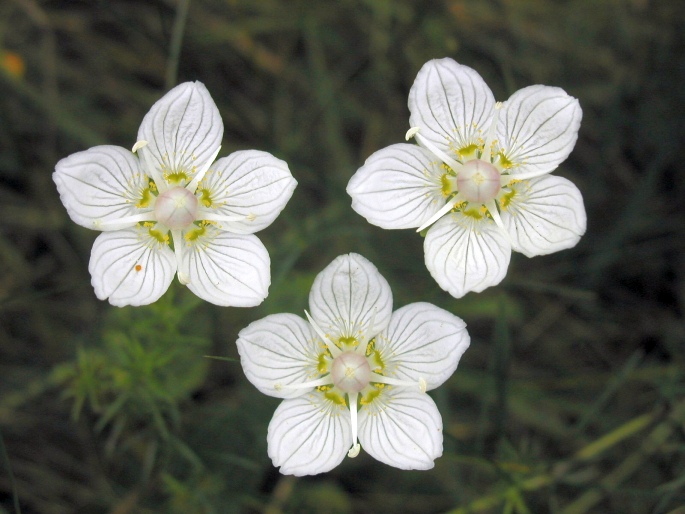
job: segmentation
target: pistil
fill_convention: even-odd
[[[349,458],[355,458],[360,453],[360,446],[358,442],[358,420],[357,403],[359,392],[366,388],[369,384],[372,374],[367,358],[359,353],[347,351],[342,353],[337,357],[333,361],[330,375],[335,386],[342,391],[348,394],[352,433],[352,445],[348,453]]]
[[[366,357],[354,352],[344,352],[334,359],[331,368],[331,376],[334,384],[342,391],[348,393],[358,393],[368,386],[372,372]]]
[[[459,191],[465,200],[475,203],[482,204],[486,204],[496,197],[501,188],[501,184],[500,173],[495,166],[490,163],[480,159],[474,159],[465,163],[461,169],[457,177],[457,183]]]
[[[184,187],[175,187],[160,194],[155,203],[154,212],[157,220],[172,230],[178,230],[186,228],[196,220],[198,209],[198,201],[196,196]]]

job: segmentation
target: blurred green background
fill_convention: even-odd
[[[185,0],[115,1],[2,0],[0,7],[0,426],[0,512],[15,513],[260,513],[685,513],[685,493],[685,233],[683,159],[685,96],[685,4],[667,0],[392,0]],[[407,94],[423,62],[448,56],[479,71],[500,101],[531,83],[559,86],[580,100],[584,116],[576,149],[555,173],[571,179],[583,193],[589,220],[587,233],[576,248],[533,260],[515,253],[506,280],[498,287],[457,300],[442,292],[425,269],[421,237],[411,231],[383,231],[352,212],[344,186],[370,153],[403,139],[408,126]],[[200,301],[176,282],[156,305],[119,309],[95,299],[86,265],[96,233],[70,222],[50,176],[58,159],[99,143],[132,147],[144,113],[174,84],[191,79],[206,83],[226,124],[221,157],[237,149],[264,149],[287,161],[300,186],[273,226],[258,234],[272,256],[272,283],[267,301],[255,309],[219,308]],[[404,472],[382,465],[363,452],[326,475],[300,479],[279,475],[266,455],[266,428],[278,401],[258,393],[241,372],[234,343],[240,328],[272,312],[304,313],[312,280],[335,256],[352,251],[366,255],[390,282],[397,307],[416,301],[429,301],[464,318],[473,340],[453,378],[432,393],[444,420],[444,455],[429,472]]]

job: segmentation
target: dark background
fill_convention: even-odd
[[[4,0],[0,5],[0,426],[4,442],[0,463],[0,512],[48,513],[439,513],[685,513],[685,356],[684,213],[685,7],[669,0],[297,1],[280,0],[82,1]],[[532,260],[515,253],[502,285],[456,300],[439,289],[424,267],[421,237],[411,231],[383,231],[352,212],[344,186],[370,153],[403,139],[408,126],[407,94],[423,62],[448,56],[479,71],[500,101],[531,83],[558,86],[579,99],[584,116],[575,150],[555,173],[570,179],[582,190],[588,215],[588,231],[576,248]],[[201,302],[176,282],[155,306],[118,309],[95,299],[86,267],[95,233],[70,222],[50,176],[58,159],[100,143],[132,147],[144,113],[173,85],[188,79],[205,82],[226,124],[221,157],[239,149],[261,149],[286,160],[299,184],[292,199],[275,224],[258,234],[272,256],[272,283],[268,299],[256,309],[221,308]],[[234,342],[241,327],[272,312],[304,312],[312,280],[335,256],[352,251],[366,255],[392,284],[396,308],[414,301],[429,301],[464,318],[473,340],[453,378],[432,393],[444,418],[445,452],[430,472],[404,472],[382,465],[364,453],[324,475],[302,479],[280,476],[266,455],[266,428],[278,401],[258,393],[241,372]]]

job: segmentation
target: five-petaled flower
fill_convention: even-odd
[[[528,256],[547,254],[575,246],[586,230],[586,216],[580,192],[569,180],[549,175],[569,155],[575,144],[582,115],[578,101],[559,88],[536,85],[517,90],[505,103],[496,103],[492,93],[481,77],[472,69],[447,58],[427,62],[418,73],[409,95],[410,123],[407,139],[414,137],[418,145],[396,144],[374,153],[351,179],[347,189],[353,200],[352,207],[371,223],[387,229],[417,228],[419,232],[429,227],[424,242],[425,259],[428,270],[441,287],[457,298],[471,291],[479,292],[500,282],[506,274],[512,249]]]
[[[386,281],[369,261],[356,253],[338,257],[317,276],[310,292],[308,322],[293,314],[275,314],[254,322],[240,332],[237,344],[246,377],[263,393],[284,399],[274,414],[268,429],[268,453],[283,474],[305,475],[325,472],[337,466],[346,456],[355,457],[362,447],[377,460],[402,469],[430,469],[442,452],[442,421],[434,401],[424,392],[440,385],[453,373],[470,340],[463,321],[449,312],[427,303],[413,303],[392,313],[392,294]]]
[[[216,106],[203,83],[189,82],[177,86],[156,102],[143,120],[132,152],[117,146],[99,146],[72,155],[58,162],[53,177],[67,211],[74,222],[87,228],[104,231],[94,242],[89,267],[96,296],[118,306],[148,304],[157,300],[168,288],[174,275],[198,296],[214,304],[225,306],[256,306],[266,298],[270,281],[270,261],[266,248],[254,234],[272,223],[289,200],[296,185],[286,163],[265,152],[255,150],[239,151],[216,161],[223,134],[223,124]]]

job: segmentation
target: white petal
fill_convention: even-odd
[[[269,425],[267,438],[269,455],[275,467],[280,467],[280,473],[298,476],[318,474],[329,471],[342,462],[350,446],[352,439],[349,412],[347,408],[325,399],[321,393],[314,392],[304,396],[284,400],[277,409]]]
[[[457,299],[471,291],[480,292],[489,287],[497,284],[505,277],[511,254],[511,246],[505,234],[491,220],[485,219],[477,221],[458,212],[454,212],[443,217],[429,229],[424,242],[425,260],[428,270],[441,287]]]
[[[560,88],[538,85],[534,85],[522,89],[514,93],[504,104],[500,113],[497,131],[499,144],[506,158],[514,164],[509,170],[513,176],[532,173],[541,174],[550,172],[565,160],[574,147],[582,116],[582,112],[578,100],[568,95]]]
[[[198,190],[198,197],[206,189],[212,204],[211,208],[204,207],[203,212],[210,212],[214,215],[240,219],[240,221],[218,221],[222,229],[235,233],[244,234],[253,233],[265,228],[273,222],[285,206],[292,195],[297,183],[290,173],[287,163],[265,152],[253,150],[235,152],[229,156],[218,160],[212,167],[200,184]]]
[[[447,311],[428,303],[412,303],[393,312],[388,328],[376,338],[375,348],[379,353],[384,366],[383,374],[403,380],[416,381],[422,378],[426,381],[428,390],[437,387],[450,377],[456,368],[462,355],[469,346],[470,338],[463,320]]]
[[[386,229],[396,229],[417,228],[443,206],[446,199],[441,192],[441,177],[445,173],[436,157],[429,152],[415,145],[403,144],[395,144],[372,154],[350,180],[346,190],[352,198],[352,208],[371,223]]]
[[[308,390],[281,388],[285,384],[300,384],[317,378],[321,374],[317,372],[318,357],[324,350],[323,343],[316,335],[310,324],[294,314],[274,314],[254,322],[240,331],[237,345],[243,369],[248,379],[254,385],[264,394],[281,398],[294,397],[304,394]]]
[[[220,146],[223,135],[223,124],[218,110],[205,86],[199,82],[186,82],[175,87],[154,104],[143,120],[138,133],[138,140],[148,141],[148,145],[141,150],[150,152],[152,162],[164,176],[177,173],[185,174],[185,183],[190,182],[197,170],[207,163],[213,156]]]
[[[237,235],[222,231],[208,224],[205,228],[204,234],[183,250],[184,267],[189,277],[188,288],[199,297],[213,304],[223,306],[248,307],[259,305],[267,296],[270,283],[270,260],[267,250],[255,235]]]
[[[420,136],[427,139],[440,150],[452,156],[456,155],[456,151],[472,144],[477,144],[479,138],[484,139],[493,114],[495,101],[491,90],[476,71],[449,58],[428,61],[418,73],[409,95],[410,127],[420,127]]]
[[[150,212],[150,220],[154,219],[151,208],[137,208],[135,204],[142,199],[142,191],[148,187],[148,177],[140,172],[138,159],[128,150],[115,146],[97,146],[87,150],[73,154],[59,161],[53,174],[54,181],[69,215],[74,222],[87,228],[101,230],[100,223],[111,222],[130,216]],[[134,226],[136,222],[132,221],[129,226]]]
[[[381,389],[381,394],[359,411],[359,440],[364,450],[379,461],[398,468],[408,470],[413,469],[422,470],[431,469],[434,465],[434,460],[442,455],[442,419],[434,402],[427,394],[399,387]]]
[[[388,283],[373,264],[361,255],[352,253],[339,256],[316,277],[310,293],[309,301],[312,317],[320,327],[334,339],[341,337],[353,337],[367,340],[374,336],[387,326],[392,310],[392,294]],[[373,326],[368,326],[373,321]]]
[[[136,227],[112,232],[105,232],[96,238],[91,254],[89,269],[96,295],[100,300],[109,299],[110,304],[121,307],[128,305],[146,305],[154,302],[166,292],[176,272],[176,263],[173,252],[165,243],[160,243],[150,236],[147,229]]]
[[[581,194],[577,187],[570,181],[561,177],[546,175],[538,178],[516,183],[511,186],[515,192],[506,208],[501,211],[501,218],[512,240],[514,250],[523,253],[529,257],[551,253],[575,246],[586,231],[586,215]]]

